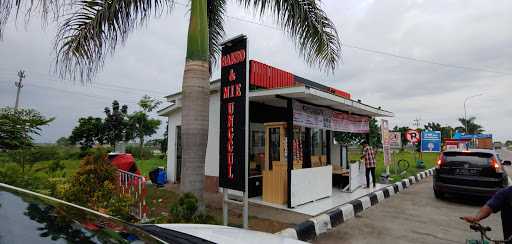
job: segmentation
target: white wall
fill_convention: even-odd
[[[220,127],[220,100],[219,93],[210,94],[209,123],[208,141],[206,154],[205,175],[212,176],[219,176],[219,149]]]
[[[169,123],[168,134],[167,160],[167,174],[169,182],[175,183],[176,181],[176,126],[181,125],[181,109],[178,110],[170,114],[168,118]]]
[[[311,168],[297,169],[291,171],[291,206],[293,207],[312,201],[331,196],[332,194],[332,165],[327,166]]]
[[[218,176],[219,164],[219,154],[220,112],[220,100],[219,93],[210,94],[209,113],[209,127],[207,148],[205,162],[205,175],[214,176]],[[167,159],[167,168],[168,180],[171,182],[176,182],[176,126],[181,125],[182,124],[181,109],[179,109],[171,113],[168,118],[169,122],[168,142]]]

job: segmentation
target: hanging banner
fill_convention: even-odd
[[[384,165],[387,166],[391,164],[391,137],[390,135],[388,121],[383,119],[381,121],[381,136],[383,148],[383,153]]]
[[[242,191],[245,189],[245,147],[246,140],[245,137],[246,124],[247,84],[247,40],[246,36],[240,36],[226,43],[222,47],[221,62],[220,127],[219,162],[219,187]]]
[[[329,109],[323,108],[302,103],[297,101],[293,101],[293,122],[294,124],[312,128],[326,129],[336,131],[355,133],[369,133],[369,118],[364,116],[354,115]]]

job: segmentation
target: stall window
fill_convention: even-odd
[[[311,128],[311,163],[312,167],[316,167],[321,166],[326,164],[326,150],[327,152],[326,145],[326,139],[325,130],[321,129],[317,129],[313,128],[312,130]]]
[[[321,129],[311,129],[311,155],[326,155],[326,141],[325,130]]]
[[[280,129],[278,128],[271,128],[269,129],[270,139],[270,161],[280,161]]]
[[[250,139],[249,150],[250,172],[250,176],[257,175],[261,175],[261,171],[265,161],[264,157],[265,137],[265,133],[263,124],[259,123],[250,123]]]

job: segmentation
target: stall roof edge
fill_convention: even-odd
[[[249,96],[251,101],[267,103],[279,97],[291,98],[323,107],[327,107],[333,109],[371,117],[394,117],[394,113],[381,109],[356,101],[338,96],[307,86],[298,86],[292,87],[271,89],[250,91]],[[167,97],[168,101],[172,103],[172,104],[165,108],[158,111],[158,115],[166,117],[181,107],[181,92],[170,95]],[[220,87],[220,83],[219,80],[213,80],[210,84],[213,93],[217,92]]]

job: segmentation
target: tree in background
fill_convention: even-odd
[[[67,146],[71,145],[70,140],[69,142],[69,138],[65,137],[61,137],[56,140],[56,144],[60,146]]]
[[[429,122],[425,125],[424,126],[425,130],[436,131],[441,131],[442,127],[440,123],[433,122]]]
[[[363,134],[354,133],[344,132],[339,132],[335,131],[337,132],[333,132],[333,135],[337,142],[338,142],[343,145],[360,145],[365,139],[365,135]]]
[[[507,140],[505,143],[506,146],[508,147],[512,147],[512,140]]]
[[[476,121],[476,117],[471,117],[466,120],[465,118],[459,118],[458,120],[461,124],[462,126],[457,127],[454,129],[460,132],[463,132],[467,134],[480,134],[485,131],[484,130],[483,127],[475,122]],[[467,127],[467,132],[466,130]]]
[[[381,132],[380,127],[377,120],[375,118],[371,118],[369,122],[369,145],[370,145],[375,148],[380,148],[382,147]]]
[[[91,148],[96,144],[100,144],[104,143],[105,139],[104,130],[104,125],[102,119],[100,118],[90,116],[88,117],[83,117],[78,120],[78,125],[73,129],[71,134],[69,138],[69,142],[74,145],[79,144],[82,151],[86,151]]]
[[[441,127],[441,133],[442,141],[445,142],[443,141],[447,138],[452,138],[453,133],[455,130],[454,128],[448,125],[446,126]]]
[[[33,135],[40,135],[41,127],[48,124],[54,120],[55,117],[47,118],[34,109],[18,109],[7,107],[0,109],[0,148],[9,150],[8,155],[13,161],[21,166],[23,173],[25,169],[25,164],[28,160],[29,154],[25,152],[33,146]]]
[[[126,142],[133,139],[133,132],[131,129],[128,119],[128,106],[124,104],[121,108],[118,101],[114,100],[112,103],[112,108],[105,107],[104,111],[106,116],[104,120],[103,126],[104,134],[105,141],[115,148],[116,143],[122,141]]]
[[[57,19],[62,16],[66,16],[61,23],[55,41],[57,67],[61,76],[79,77],[88,81],[103,67],[106,56],[113,53],[118,44],[122,43],[128,39],[128,34],[153,16],[171,12],[174,0],[99,1],[95,0],[69,1],[29,1],[7,0],[0,2],[0,36],[12,12],[21,13],[14,16],[29,16],[38,12],[45,19]],[[209,80],[212,68],[221,50],[220,44],[224,37],[224,21],[226,17],[227,0],[189,0],[190,13],[187,42],[187,47],[182,88],[182,113],[183,175],[180,187],[183,192],[192,192],[201,199],[204,186],[205,159],[208,134],[209,110]],[[317,64],[322,68],[334,70],[341,56],[341,44],[334,24],[320,7],[320,3],[315,0],[291,1],[263,0],[240,0],[236,2],[248,9],[254,10],[263,18],[269,13],[273,15],[273,19],[288,35],[296,45],[297,49],[304,57],[308,64]]]
[[[138,102],[138,104],[142,110],[133,113],[128,116],[128,125],[133,134],[133,136],[139,139],[140,158],[143,158],[144,139],[146,136],[150,136],[156,133],[161,123],[161,121],[157,119],[149,119],[148,113],[154,110],[160,103],[160,102],[146,95]]]
[[[48,124],[54,120],[54,117],[48,118],[40,114],[37,110],[31,109],[16,109],[8,107],[0,108],[0,148],[11,150],[25,149],[33,146],[33,135],[40,135],[41,127]]]
[[[454,130],[455,129],[450,126],[442,126],[440,123],[430,122],[425,125],[424,126],[425,130],[438,131],[442,132],[441,133],[441,138],[443,142],[445,138],[451,138]]]

